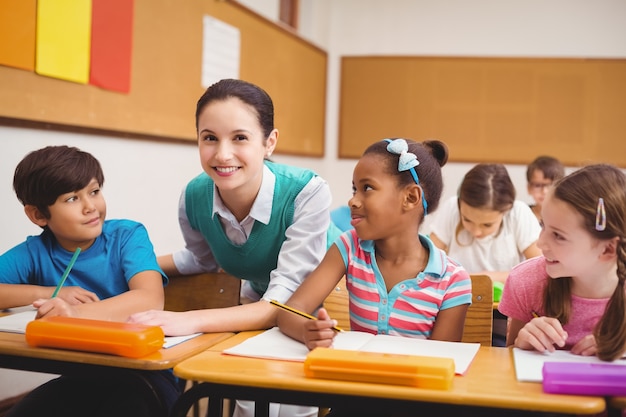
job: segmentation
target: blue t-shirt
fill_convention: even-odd
[[[64,285],[69,286],[77,286],[93,292],[102,300],[129,291],[128,281],[137,273],[148,270],[158,271],[163,276],[163,283],[167,284],[167,277],[158,265],[152,244],[145,228],[142,224],[129,220],[108,220],[104,222],[101,235],[97,237],[92,246],[80,253]],[[27,284],[45,286],[56,286],[60,279],[73,254],[61,247],[52,233],[45,229],[39,236],[30,236],[22,243],[10,249],[0,256],[0,283],[13,284]]]

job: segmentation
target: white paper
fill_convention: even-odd
[[[165,339],[164,343],[163,348],[169,348],[196,337],[202,334],[203,333],[196,333],[194,334],[182,336],[166,336]]]
[[[544,353],[533,350],[525,350],[517,348],[513,348],[514,361],[517,380],[528,382],[543,382],[542,370],[544,362],[571,362],[611,364],[618,366],[626,366],[626,360],[623,359],[612,362],[601,361],[597,356],[584,356],[573,354],[569,351],[565,350],[557,350],[551,353]]]
[[[337,349],[386,353],[452,358],[455,362],[455,374],[464,374],[478,351],[480,344],[476,343],[448,342],[384,335],[375,335],[363,332],[348,331],[337,333],[332,346]],[[224,350],[223,353],[233,355],[304,362],[309,351],[304,344],[285,335],[278,328],[274,327],[231,348]]]
[[[207,88],[216,82],[222,79],[228,78],[239,79],[240,53],[240,29],[205,14],[203,18],[202,75],[202,87]]]
[[[35,319],[37,312],[33,307],[24,311],[17,312],[4,316],[0,317],[0,331],[6,332],[19,333],[24,334],[27,324],[31,321]]]

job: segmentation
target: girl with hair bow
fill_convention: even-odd
[[[448,152],[445,144],[435,140],[420,143],[403,139],[385,139],[368,147],[353,170],[353,196],[349,201],[353,229],[347,231],[337,238],[318,267],[309,275],[287,302],[288,306],[313,314],[344,276],[349,296],[350,324],[351,330],[398,336],[451,341],[461,341],[466,312],[471,300],[471,281],[468,273],[428,239],[418,232],[426,214],[436,211],[443,187],[441,168],[447,161]],[[277,321],[282,332],[306,344],[309,349],[331,346],[335,335],[333,328],[337,324],[323,307],[317,311],[317,320],[309,320],[285,311],[279,311]],[[331,410],[332,416],[347,415],[363,415],[364,410]]]

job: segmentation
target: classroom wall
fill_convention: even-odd
[[[340,56],[345,55],[405,55],[626,58],[626,3],[622,0],[471,0],[325,0],[300,0],[300,30],[305,37],[329,53],[325,158],[308,158],[274,155],[276,161],[312,168],[329,181],[333,195],[333,207],[346,203],[351,194],[351,177],[355,161],[336,159],[338,123]],[[143,222],[148,228],[157,253],[164,254],[182,246],[176,218],[177,198],[186,181],[200,171],[195,144],[128,139],[0,126],[0,227],[2,234],[0,253],[39,230],[26,219],[13,193],[11,182],[14,167],[27,152],[52,143],[74,145],[93,153],[102,163],[106,178],[104,191],[108,204],[108,218],[127,217]],[[15,395],[40,382],[29,375],[0,369],[0,399]],[[444,197],[453,195],[463,175],[473,164],[450,163],[444,169],[445,184]],[[507,165],[521,199],[528,201],[525,189],[525,165]],[[264,13],[271,14],[272,5],[264,5]]]

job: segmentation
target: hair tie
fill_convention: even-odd
[[[419,161],[414,153],[408,152],[408,145],[405,139],[400,138],[395,140],[389,139],[384,139],[388,144],[386,150],[391,153],[399,155],[398,170],[400,173],[409,170],[415,182],[420,188],[422,196],[422,203],[425,216],[427,213],[427,203],[425,198],[423,189],[420,184],[418,176],[415,167],[419,165]]]

